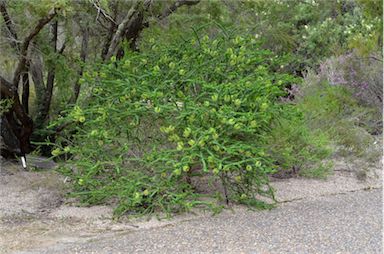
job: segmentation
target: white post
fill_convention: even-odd
[[[21,156],[22,165],[25,170],[27,167],[26,160],[25,156]]]

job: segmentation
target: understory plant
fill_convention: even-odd
[[[302,110],[298,110],[298,113],[292,116],[284,116],[273,123],[271,132],[266,137],[266,146],[270,155],[274,160],[278,168],[277,173],[273,176],[285,178],[297,176],[302,176],[314,178],[326,178],[329,174],[332,168],[332,164],[328,159],[333,151],[330,146],[331,142],[329,137],[324,130],[318,128],[312,129],[306,120]]]
[[[335,57],[332,57],[324,61],[320,66],[319,77],[322,81],[326,81],[331,85],[335,86],[339,85],[347,89],[351,94],[361,105],[376,108],[378,112],[382,112],[383,90],[383,70],[382,53],[378,51],[374,52],[371,52],[367,55],[361,55],[357,52],[353,52]],[[378,117],[378,124],[381,123],[381,117]]]
[[[271,157],[265,145],[265,137],[270,134],[272,123],[283,116],[298,113],[292,104],[281,102],[280,97],[287,95],[284,88],[298,82],[296,78],[281,71],[279,67],[285,62],[269,51],[260,49],[260,43],[251,37],[238,37],[219,36],[213,39],[206,36],[162,47],[153,42],[151,52],[131,52],[118,62],[113,57],[109,64],[99,66],[92,71],[86,72],[81,80],[86,98],[55,123],[69,125],[57,142],[57,148],[51,153],[55,156],[65,155],[71,158],[62,170],[74,180],[74,195],[87,205],[109,202],[116,204],[116,214],[143,214],[158,211],[169,213],[188,210],[197,205],[217,207],[216,201],[210,203],[194,190],[193,178],[208,178],[213,182],[220,183],[222,191],[218,193],[218,198],[260,207],[269,207],[260,199],[261,195],[274,201],[273,190],[269,184],[268,175],[276,170],[276,160]]]
[[[13,101],[10,99],[0,99],[0,117],[4,115],[3,114],[9,111],[9,110],[12,106]]]
[[[367,97],[356,94],[356,83],[360,80],[356,79],[349,80],[342,79],[342,82],[336,83],[331,83],[322,76],[325,72],[320,72],[320,76],[310,71],[304,79],[300,93],[296,97],[297,104],[299,108],[303,113],[308,126],[312,129],[321,130],[329,136],[337,149],[336,155],[340,155],[346,157],[363,158],[369,160],[377,160],[378,156],[371,151],[371,147],[375,142],[375,138],[372,134],[376,135],[381,133],[382,125],[381,120],[383,115],[378,108],[376,103],[368,104],[363,99]],[[376,98],[373,91],[368,88],[360,91],[367,96],[372,96]],[[376,84],[373,82],[372,87]],[[337,73],[337,68],[334,73]]]

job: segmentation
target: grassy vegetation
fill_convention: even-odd
[[[298,98],[298,105],[303,111],[306,117],[306,120],[311,129],[316,129],[320,130],[328,135],[338,147],[338,154],[345,157],[350,155],[360,157],[369,158],[367,152],[370,145],[374,142],[374,138],[370,133],[376,133],[381,124],[381,111],[377,108],[360,104],[357,99],[353,97],[353,92],[344,86],[338,85],[331,85],[326,81],[322,81],[313,76],[309,75],[305,80],[301,95]]]

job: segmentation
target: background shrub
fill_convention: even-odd
[[[308,177],[325,178],[330,173],[332,164],[326,161],[334,150],[330,148],[331,142],[329,136],[320,129],[311,129],[300,110],[297,114],[290,117],[284,116],[276,121],[272,126],[272,130],[267,137],[266,142],[267,149],[270,155],[274,160],[279,169],[274,176],[281,177],[290,177],[300,175]]]
[[[367,56],[362,56],[352,53],[347,54],[336,57],[332,57],[323,62],[320,66],[320,70],[319,74],[321,79],[328,81],[330,85],[340,85],[346,88],[352,92],[354,97],[363,105],[375,107],[380,112],[382,112],[383,86],[383,65],[380,59],[381,57],[379,52],[373,52]],[[380,120],[376,123],[379,124]]]
[[[369,133],[376,133],[381,131],[379,119],[381,119],[381,115],[378,109],[359,103],[348,85],[342,84],[332,85],[312,72],[309,72],[305,78],[300,93],[297,97],[297,104],[303,112],[308,126],[312,129],[321,130],[329,136],[337,147],[338,155],[365,158],[372,157],[367,154],[370,147],[374,142],[374,137]]]

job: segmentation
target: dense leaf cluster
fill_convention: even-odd
[[[269,185],[268,174],[274,171],[274,160],[268,155],[263,143],[273,121],[284,115],[296,114],[296,110],[289,104],[280,103],[279,98],[285,95],[285,87],[299,80],[280,71],[281,59],[267,50],[260,49],[257,41],[253,37],[218,38],[210,40],[207,36],[198,40],[193,40],[167,47],[158,47],[154,42],[150,53],[129,53],[120,61],[112,61],[84,75],[83,81],[90,89],[87,104],[74,108],[63,121],[76,121],[75,133],[68,131],[72,136],[68,146],[55,150],[55,155],[68,152],[74,154],[73,162],[76,166],[77,188],[79,195],[90,203],[100,202],[106,199],[118,199],[118,214],[126,211],[151,212],[157,209],[172,211],[186,208],[198,203],[193,191],[192,178],[205,176],[221,183],[227,199],[248,203],[257,200],[257,194],[273,198],[273,192]]]

